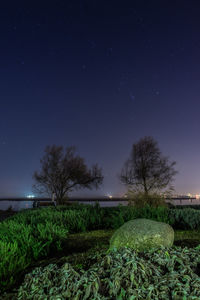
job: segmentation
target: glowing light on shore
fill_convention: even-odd
[[[36,197],[32,194],[30,194],[26,196],[28,197],[26,198],[30,198],[29,199]]]

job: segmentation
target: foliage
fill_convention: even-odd
[[[200,229],[200,211],[190,208],[186,208],[184,209],[173,209],[169,210],[169,219],[174,228],[179,229]]]
[[[198,210],[200,210],[200,205],[195,204],[193,205],[172,205],[171,208],[178,209],[183,209],[190,208]]]
[[[90,189],[94,187],[98,188],[101,184],[103,180],[101,169],[97,165],[93,165],[90,170],[85,163],[84,159],[75,153],[75,147],[69,147],[64,151],[63,147],[54,145],[52,146],[46,146],[44,157],[40,160],[41,166],[40,172],[35,172],[33,176],[35,181],[34,190],[37,192],[50,195],[54,194],[58,203],[62,205],[64,199],[72,190],[80,188],[88,188]]]
[[[196,230],[176,230],[175,233],[175,241],[193,240],[199,240],[199,245],[200,243],[200,231]]]
[[[26,275],[25,279],[18,292],[17,300],[40,299],[80,299],[106,299],[160,299],[200,299],[200,279],[199,266],[200,262],[199,253],[199,249],[190,249],[177,247],[170,249],[160,248],[142,253],[138,253],[127,248],[111,252],[100,259],[86,271],[82,269],[76,272],[69,263],[64,264],[60,269],[56,264],[51,264],[43,268],[37,268],[31,273]]]
[[[103,208],[104,213],[103,216],[103,228],[107,229],[111,228],[112,229],[116,229],[123,225],[126,222],[133,219],[138,218],[143,218],[150,219],[161,222],[166,222],[167,224],[169,219],[168,215],[169,209],[166,207],[152,207],[148,205],[145,205],[147,206],[137,208],[133,206],[128,207],[122,206],[117,207],[113,208]]]
[[[120,176],[121,181],[134,191],[142,191],[147,194],[151,192],[157,192],[164,189],[170,185],[176,172],[174,168],[176,162],[170,162],[168,157],[163,156],[158,146],[156,141],[151,137],[144,137],[134,144],[133,145],[130,157],[125,163]],[[172,188],[172,186],[169,187]]]
[[[36,260],[41,257],[48,255],[49,251],[53,249],[60,250],[62,240],[67,237],[68,229],[61,224],[59,225],[44,219],[36,224],[33,218],[31,223],[26,223],[24,218],[20,219],[20,215],[23,216],[20,214],[14,218],[4,221],[0,225],[0,257],[4,259],[0,259],[0,281],[1,283],[0,290],[4,290],[4,288],[8,288],[10,286],[15,282],[17,274],[18,274],[23,270],[30,265],[32,261]]]
[[[168,206],[167,205],[163,196],[156,193],[152,193],[134,192],[130,190],[127,194],[127,197],[129,201],[128,205],[130,206],[133,205],[136,207],[144,207],[148,205],[153,207],[166,206]]]
[[[13,285],[18,275],[35,261],[41,258],[47,257],[53,250],[59,251],[64,245],[72,243],[72,239],[68,239],[67,233],[79,233],[91,230],[106,229],[117,229],[126,222],[132,219],[139,218],[145,218],[170,224],[174,229],[191,230],[200,230],[200,211],[192,209],[170,209],[166,207],[152,207],[148,205],[144,207],[137,208],[133,206],[127,207],[120,206],[113,208],[100,208],[99,205],[94,206],[88,205],[74,205],[72,206],[58,206],[57,209],[53,207],[35,209],[22,211],[16,214],[12,217],[0,223],[0,257],[4,259],[0,259],[0,279],[1,285],[0,290],[4,290]]]
[[[57,206],[57,210],[53,207],[49,207],[29,210],[25,210],[17,214],[10,219],[25,225],[31,225],[41,223],[45,220],[59,226],[61,224],[69,230],[69,233],[84,232],[89,230],[106,229],[116,229],[128,221],[137,218],[144,218],[167,223],[173,226],[174,229],[200,229],[200,213],[198,210],[190,209],[170,209],[164,206],[153,207],[149,205],[142,207],[129,206],[107,207],[101,208],[97,203],[95,206],[89,205],[76,205],[70,206]]]
[[[11,218],[0,223],[0,257],[4,257],[0,262],[0,281],[1,283],[0,290],[4,290],[14,283],[17,275],[34,261],[49,254],[54,249],[61,250],[63,240],[67,238],[67,233],[80,232],[84,232],[89,229],[91,230],[102,226],[102,222],[101,218],[103,212],[97,205],[95,209],[92,206],[76,205],[72,207],[59,207],[56,210],[52,207],[28,210],[25,210],[20,212]]]

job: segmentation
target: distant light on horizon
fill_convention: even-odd
[[[36,197],[32,194],[28,194],[30,195],[25,196],[30,199],[30,198],[34,198]]]
[[[112,199],[113,197],[110,193],[106,195],[109,199]]]

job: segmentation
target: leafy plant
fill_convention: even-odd
[[[56,210],[52,207],[28,210],[21,211],[10,218],[0,223],[0,280],[1,284],[0,289],[1,291],[13,285],[18,274],[35,261],[43,257],[47,257],[51,251],[55,249],[58,251],[62,249],[63,241],[67,239],[68,233],[79,233],[92,230],[103,229],[117,229],[126,222],[132,219],[139,218],[145,218],[167,223],[173,226],[174,229],[191,230],[196,230],[200,229],[200,211],[192,209],[170,209],[166,207],[152,207],[148,205],[137,209],[135,206],[125,207],[121,206],[113,208],[102,208],[98,205],[94,206],[88,205],[74,205],[72,206],[58,206]]]
[[[171,222],[176,229],[200,229],[200,211],[194,209],[188,208],[186,209],[173,209],[169,211],[169,220],[171,220]]]
[[[18,274],[27,267],[35,260],[43,256],[47,256],[50,250],[54,248],[60,251],[61,245],[61,241],[66,238],[68,233],[68,229],[61,224],[60,226],[44,219],[42,223],[34,224],[25,224],[23,217],[20,223],[19,216],[16,218],[10,219],[1,223],[0,226],[0,257],[2,258],[0,261],[0,290],[3,290],[11,286],[15,282],[17,274]]]
[[[78,300],[87,299],[119,299],[153,299],[157,300],[174,299],[200,299],[200,287],[199,266],[200,262],[199,253],[199,249],[176,248],[167,249],[162,248],[149,251],[142,253],[138,253],[127,248],[124,248],[118,251],[112,251],[99,260],[86,271],[80,269],[79,272],[75,271],[71,265],[67,263],[60,268],[56,265],[50,265],[43,268],[37,268],[31,273],[26,275],[25,279],[18,292],[17,300],[40,299],[80,299]]]

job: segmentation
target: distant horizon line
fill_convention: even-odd
[[[85,202],[90,201],[127,201],[128,199],[127,197],[123,196],[115,196],[111,197],[107,196],[84,197],[77,197],[74,196],[67,198],[72,201],[81,201]],[[32,201],[36,200],[37,201],[52,201],[52,198],[50,197],[31,197],[33,198],[27,197],[0,197],[0,201]],[[176,200],[183,199],[193,199],[200,200],[200,198],[195,195],[174,195],[171,197],[165,199],[172,199]]]

